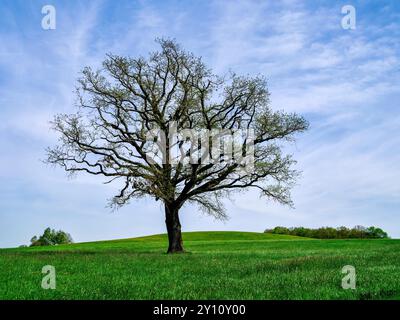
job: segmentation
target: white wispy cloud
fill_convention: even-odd
[[[356,30],[343,30],[340,25],[341,15],[339,4],[318,6],[299,1],[250,1],[238,0],[190,4],[172,1],[157,3],[147,1],[123,2],[115,6],[110,2],[72,2],[68,5],[57,5],[58,29],[50,32],[22,27],[20,13],[9,8],[2,11],[3,22],[13,32],[0,32],[2,45],[0,52],[0,87],[0,148],[8,151],[0,156],[0,176],[4,182],[0,185],[0,246],[16,245],[48,225],[66,228],[79,240],[113,238],[163,232],[162,208],[150,201],[135,202],[113,215],[105,207],[107,198],[113,195],[116,187],[102,184],[100,179],[83,176],[67,181],[63,172],[43,165],[44,149],[57,138],[49,129],[48,121],[58,112],[73,112],[73,91],[79,70],[86,65],[98,67],[107,52],[134,56],[145,55],[156,47],[155,37],[173,37],[197,55],[202,55],[215,72],[222,73],[232,70],[245,74],[265,74],[268,79],[274,108],[303,113],[311,121],[311,130],[289,148],[295,155],[303,175],[293,193],[296,210],[268,203],[253,192],[238,196],[233,204],[226,202],[232,219],[223,223],[198,214],[195,208],[185,207],[182,216],[184,230],[219,229],[260,230],[275,225],[335,225],[374,224],[382,226],[395,236],[400,236],[396,227],[400,222],[396,211],[399,206],[400,155],[396,152],[400,147],[400,140],[397,134],[400,128],[400,86],[400,54],[398,13],[390,11],[384,5],[377,13],[386,18],[372,20],[360,15]]]

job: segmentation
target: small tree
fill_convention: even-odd
[[[32,237],[31,242],[31,246],[44,246],[53,245],[64,244],[68,244],[73,242],[72,237],[67,233],[61,230],[57,231],[54,230],[50,228],[46,228],[44,232],[39,238],[36,236]]]
[[[379,238],[383,239],[388,238],[388,234],[380,228],[372,226],[368,228],[366,230],[370,238]]]
[[[70,173],[82,172],[108,177],[107,182],[118,180],[122,182],[120,190],[111,200],[111,205],[117,207],[127,204],[131,198],[149,196],[163,202],[169,242],[168,253],[183,251],[179,211],[185,203],[195,203],[207,213],[219,218],[227,217],[220,199],[232,192],[251,188],[258,189],[263,196],[291,206],[289,191],[298,173],[291,168],[294,161],[291,156],[283,154],[280,142],[292,140],[295,134],[307,129],[308,123],[300,116],[272,110],[269,106],[269,95],[264,77],[242,77],[234,74],[224,77],[215,76],[200,59],[182,50],[178,44],[169,40],[158,40],[162,50],[151,54],[148,58],[133,58],[108,55],[102,70],[94,71],[88,67],[83,70],[77,90],[79,110],[76,114],[55,116],[54,129],[60,133],[60,144],[48,150],[48,163],[60,165]],[[235,137],[220,144],[215,139],[232,138],[237,131],[247,132],[240,143]],[[193,138],[192,130],[209,132],[218,131],[215,135],[207,134],[205,139]],[[235,156],[221,152],[227,148],[236,149]],[[247,171],[249,162],[255,164]]]

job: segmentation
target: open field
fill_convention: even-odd
[[[167,242],[165,234],[138,238],[48,247],[0,249],[0,299],[400,299],[400,240],[316,240],[280,235],[239,232],[196,232],[183,234],[185,248],[190,253],[174,255],[166,255]],[[42,274],[41,270],[44,265],[54,265],[57,273],[57,287],[54,291],[41,289]],[[345,290],[341,288],[342,268],[346,265],[354,265],[357,273],[357,290]]]

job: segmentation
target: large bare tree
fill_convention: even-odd
[[[82,172],[107,177],[107,182],[120,181],[120,190],[111,200],[111,204],[117,207],[127,204],[131,198],[148,196],[163,202],[169,241],[168,253],[183,252],[179,211],[185,203],[195,203],[207,213],[224,219],[226,215],[221,199],[233,192],[251,188],[258,189],[262,195],[284,204],[292,205],[289,192],[298,173],[292,169],[293,158],[282,151],[282,142],[292,140],[295,134],[307,130],[308,124],[301,116],[272,110],[269,105],[269,95],[264,77],[243,77],[230,73],[222,77],[215,76],[199,58],[185,51],[173,40],[162,38],[159,42],[161,49],[146,57],[133,58],[108,55],[101,70],[95,71],[88,67],[83,70],[77,90],[78,111],[74,114],[58,114],[53,121],[54,129],[60,133],[59,145],[47,150],[49,163],[60,165],[70,173]],[[241,131],[241,140],[233,134]],[[198,136],[192,132],[199,132]]]

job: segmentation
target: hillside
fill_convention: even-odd
[[[400,295],[400,240],[311,240],[297,237],[247,232],[191,232],[182,234],[187,254],[165,255],[167,244],[166,234],[128,239],[81,243],[50,247],[0,249],[0,299],[371,299],[398,299]],[[341,288],[342,268],[345,264],[355,266],[357,273],[357,290],[345,290]],[[42,269],[47,264],[56,268],[57,290],[45,290],[41,289]]]
[[[22,248],[0,249],[0,253],[3,250],[18,252],[47,251],[74,250],[90,250],[95,249],[99,250],[103,249],[105,250],[114,248],[125,249],[133,248],[136,250],[140,250],[143,246],[144,243],[146,243],[145,247],[149,249],[153,247],[166,246],[167,240],[168,242],[167,234],[158,234],[154,235],[144,236],[139,237],[113,240],[108,240],[89,242],[84,242],[65,245],[49,246]],[[223,242],[232,241],[236,242],[245,241],[263,241],[286,240],[312,240],[309,238],[294,236],[262,233],[250,232],[228,231],[199,231],[195,232],[182,232],[184,244],[189,244],[194,241],[195,241],[197,245],[201,242]]]

